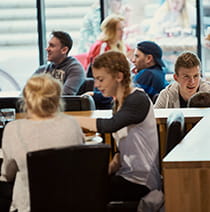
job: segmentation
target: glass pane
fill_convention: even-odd
[[[186,50],[190,50],[197,53],[196,23],[196,6],[195,8],[196,1],[194,0],[126,0],[110,0],[113,4],[117,1],[122,3],[121,10],[123,11],[122,13],[126,18],[127,22],[127,26],[125,30],[125,39],[128,45],[129,45],[133,48],[135,48],[137,41],[150,40],[154,41],[160,45],[163,51],[163,55],[164,61],[168,69],[168,73],[174,73],[174,63],[177,57],[181,52]],[[109,14],[110,8],[109,4],[106,2],[106,10],[105,14]]]
[[[203,39],[203,64],[204,74],[209,80],[210,74],[210,62],[209,58],[210,52],[210,1],[208,0],[203,0],[203,19],[200,19],[203,21],[202,25],[203,23],[204,34],[202,35]]]
[[[72,0],[45,0],[46,14],[46,22],[47,40],[48,40],[50,32],[53,30],[60,30],[68,32],[71,36],[73,40],[73,47],[70,53],[74,55],[83,52],[79,52],[78,48],[80,40],[82,35],[80,35],[80,30],[83,24],[83,19],[84,17],[89,11],[94,2],[99,2],[99,0],[95,1],[96,0],[82,0],[78,1]]]
[[[0,30],[1,30],[0,37],[0,77],[0,88],[2,92],[15,91],[20,91],[24,85],[28,77],[30,77],[38,65],[38,57],[37,34],[36,7],[36,1],[32,0],[25,0],[21,1],[1,1],[0,6],[0,23],[1,21]]]

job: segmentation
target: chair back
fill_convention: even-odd
[[[184,116],[182,112],[180,111],[175,111],[177,112],[172,112],[169,116],[167,120],[167,135],[166,146],[165,155],[169,153],[182,139],[184,135]]]
[[[16,112],[21,112],[20,107],[20,103],[21,97],[0,97],[0,109],[7,108],[15,108]]]
[[[94,110],[96,109],[94,100],[93,100],[92,96],[88,95],[83,95],[81,96],[77,95],[75,96],[71,95],[62,96],[62,97],[65,103],[65,111],[79,111]]]
[[[106,144],[91,145],[87,145],[79,145],[60,148],[41,150],[27,153],[27,160],[30,196],[31,212],[44,212],[48,211],[53,212],[64,211],[85,212],[83,211],[100,212],[105,212],[108,196],[108,169],[110,146]]]
[[[86,92],[95,90],[94,89],[94,79],[90,77],[87,77],[84,82],[81,86],[77,94],[77,95],[81,95],[85,93]]]

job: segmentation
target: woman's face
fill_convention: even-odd
[[[169,7],[172,12],[174,11],[175,12],[180,12],[184,6],[184,1],[186,0],[168,0]]]
[[[117,23],[116,28],[116,40],[122,40],[124,32],[124,23],[125,22],[121,21]]]
[[[98,88],[105,97],[115,96],[116,94],[118,84],[116,78],[111,75],[111,74],[107,72],[105,68],[101,68],[97,69],[93,68],[93,75],[95,80],[95,84],[94,84],[96,88]]]

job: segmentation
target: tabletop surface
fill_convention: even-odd
[[[179,144],[175,146],[175,147],[163,160],[163,162],[177,162],[184,161],[182,162],[193,161],[209,161],[210,163],[210,127],[209,129],[210,121],[210,115],[206,116],[199,122],[197,124],[183,139]]]
[[[155,118],[158,119],[167,119],[170,113],[177,111],[181,111],[183,114],[185,118],[192,118],[197,117],[201,118],[210,114],[210,108],[170,108],[164,109],[166,108],[163,108],[159,109],[154,109]],[[93,118],[108,118],[112,117],[112,110],[95,110],[91,111],[69,111],[64,113],[66,114],[76,116],[87,116]],[[16,116],[17,119],[25,117],[24,116],[24,114],[22,113],[17,113]]]

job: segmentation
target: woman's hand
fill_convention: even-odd
[[[111,162],[109,164],[108,172],[110,175],[117,171],[119,169],[120,165],[120,153],[116,153],[113,158]]]

